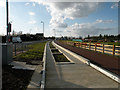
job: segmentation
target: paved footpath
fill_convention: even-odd
[[[62,50],[61,51],[65,54],[74,62],[76,63],[74,64],[64,64],[56,65],[53,58],[52,59],[52,54],[51,54],[49,46],[47,44],[47,65],[46,70],[47,68],[46,75],[46,88],[118,88],[118,83],[117,83],[111,79],[107,77],[101,73],[97,71],[89,66],[83,63],[72,56],[68,53]]]

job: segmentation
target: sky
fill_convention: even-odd
[[[116,2],[44,2],[40,0],[26,0],[28,1],[20,2],[9,2],[9,20],[12,24],[12,31],[18,32],[22,31],[23,34],[31,33],[29,34],[43,33],[43,23],[40,22],[43,21],[44,23],[44,33],[46,37],[51,36],[67,36],[78,37],[80,36],[85,37],[89,35],[92,36],[96,36],[100,34],[105,35],[105,34],[112,35],[117,35],[118,33],[118,3]],[[6,6],[4,1],[2,0],[0,2],[0,35],[6,35]]]

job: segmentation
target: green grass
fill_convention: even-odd
[[[58,49],[52,50],[54,49],[50,50],[53,52],[51,53],[59,53]]]
[[[53,55],[55,59],[56,62],[71,62],[63,55]]]
[[[60,54],[53,54],[53,55],[55,59],[56,62],[70,62],[64,55]],[[53,53],[60,53],[57,49],[53,50],[55,49],[51,50],[52,52]],[[56,48],[52,45],[51,41],[49,45],[50,47],[51,48]],[[61,39],[60,41],[62,41]]]
[[[29,47],[29,50],[26,52],[18,55],[14,57],[14,59],[19,60],[42,60],[43,55],[44,51],[45,43],[47,42],[42,42],[44,43],[40,43],[27,46]]]

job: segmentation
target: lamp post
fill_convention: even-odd
[[[44,38],[44,22],[42,20],[41,23],[43,23],[43,40]]]
[[[53,31],[54,29],[54,35],[56,40],[56,32],[54,28]]]

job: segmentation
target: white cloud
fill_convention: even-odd
[[[36,23],[36,19],[35,21],[34,18],[35,13],[33,12],[29,12],[30,17],[30,21],[27,23],[31,24],[35,24]]]
[[[73,2],[54,2],[52,3],[44,2],[41,0],[30,0],[36,2],[39,4],[44,4],[42,5],[46,6],[47,11],[49,12],[52,18],[51,17],[50,23],[50,27],[53,28],[65,28],[67,27],[67,23],[63,22],[67,19],[72,19],[72,20],[77,18],[86,17],[90,14],[94,12],[99,7],[99,3],[97,2],[88,2],[90,3],[86,2],[80,2],[82,3],[76,2],[77,3]]]
[[[97,19],[95,23],[113,23],[113,20],[107,20]]]
[[[5,0],[0,0],[0,7],[5,7],[6,3]]]
[[[36,14],[33,12],[29,12],[30,17],[31,16],[34,16]]]
[[[25,6],[29,5],[29,3],[25,3]]]
[[[34,20],[32,20],[27,23],[31,24],[35,24],[37,22]]]
[[[66,23],[56,22],[52,22],[51,24],[50,22],[50,27],[54,28],[52,29],[57,28],[66,28],[67,26],[67,24]]]
[[[28,2],[24,4],[26,5],[24,6],[27,6],[31,3]],[[32,5],[34,7],[37,5],[33,2]]]
[[[60,3],[58,2],[59,3],[55,2],[57,3],[47,4],[47,9],[50,13],[52,17],[51,22],[50,20],[51,27],[56,27],[52,25],[55,25],[57,22],[57,24],[61,24],[57,26],[59,26],[62,24],[60,23],[64,23],[64,19],[65,21],[68,17],[68,19],[72,19],[72,20],[77,18],[86,17],[90,14],[95,11],[99,4],[100,3],[78,3],[64,2],[62,3],[61,1]]]
[[[0,35],[2,35],[6,34],[6,27],[4,26],[0,26]]]
[[[84,23],[80,24],[76,23],[66,28],[65,32],[66,32],[68,36],[70,33],[70,36],[82,36],[93,35],[97,35],[102,32],[107,31],[113,30],[117,30],[117,28],[115,27],[109,28],[111,27],[98,27],[97,24],[104,23],[108,24],[106,23],[113,23],[111,21],[113,20],[101,20],[99,19],[94,22],[92,23]]]
[[[37,5],[34,3],[31,5],[35,7]]]
[[[114,3],[111,7],[112,9],[118,7],[118,3]]]

